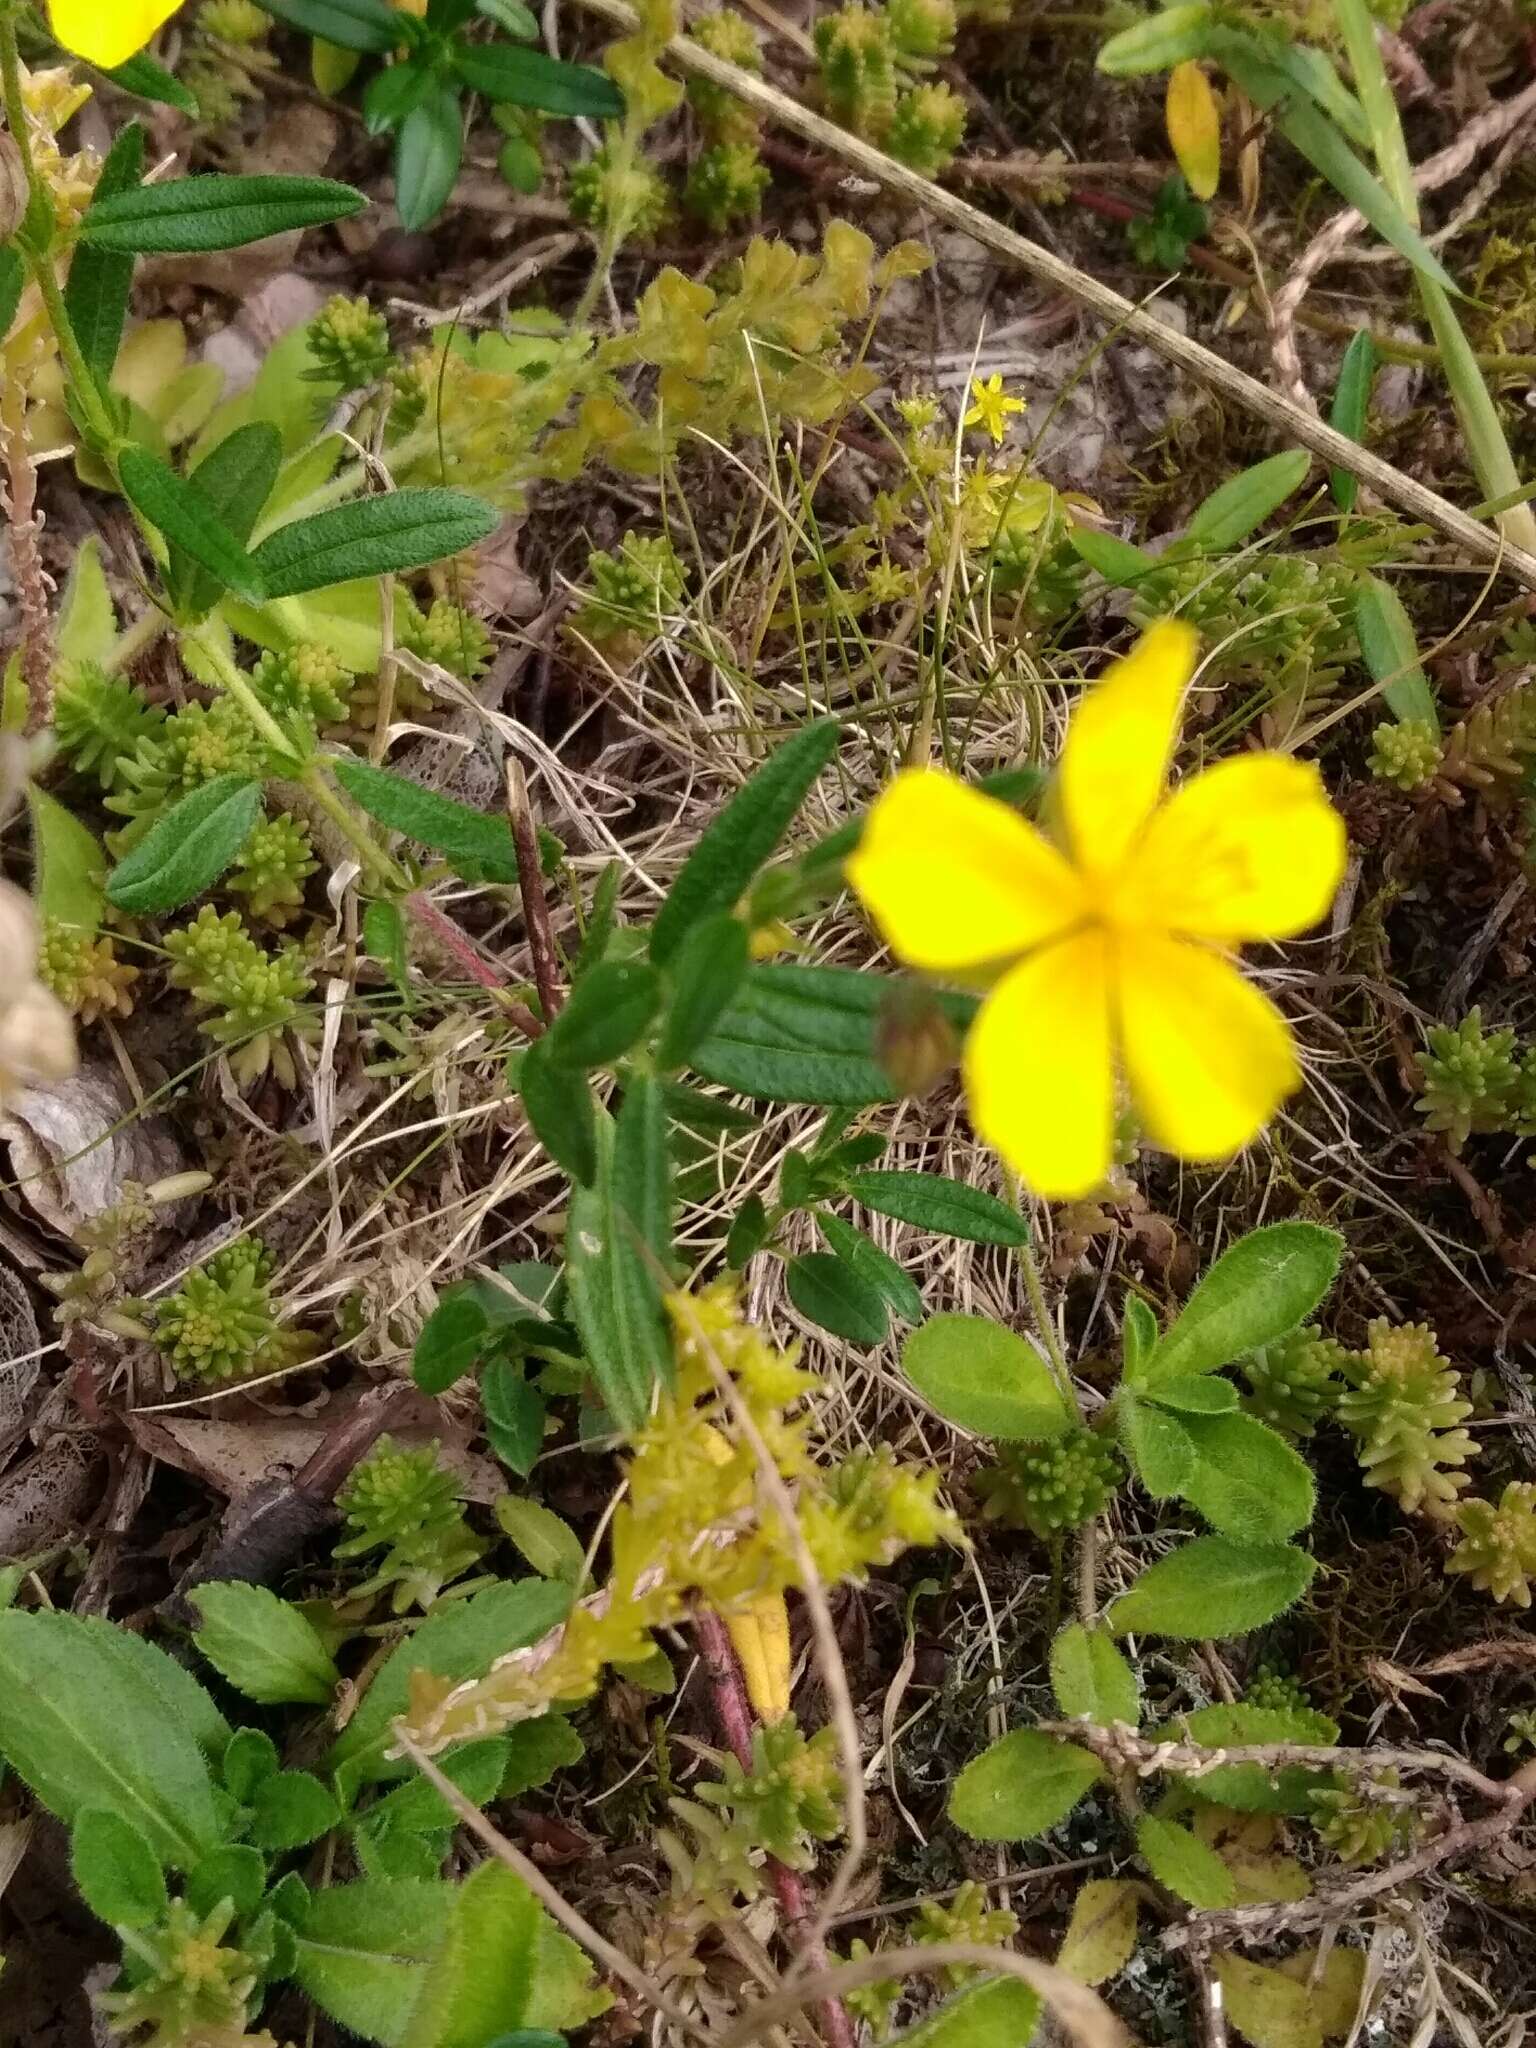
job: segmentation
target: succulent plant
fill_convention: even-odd
[[[1368,762],[1372,775],[1406,792],[1417,790],[1433,781],[1440,764],[1442,748],[1439,735],[1427,720],[1386,721],[1375,728]]]
[[[485,1551],[485,1543],[470,1530],[458,1498],[454,1477],[441,1462],[437,1443],[414,1449],[402,1448],[385,1435],[355,1469],[338,1497],[348,1534],[335,1546],[334,1555],[341,1562],[383,1550],[385,1554],[362,1592],[390,1590],[395,1613],[414,1605],[429,1608],[444,1586],[467,1571]]]
[[[1304,1439],[1312,1436],[1318,1423],[1333,1413],[1344,1388],[1341,1372],[1347,1354],[1343,1346],[1306,1327],[1240,1361],[1240,1369],[1250,1388],[1245,1405],[1250,1413],[1287,1435]]]
[[[1457,1504],[1455,1520],[1461,1539],[1444,1566],[1448,1573],[1469,1575],[1475,1588],[1491,1593],[1496,1602],[1527,1608],[1532,1604],[1531,1579],[1536,1576],[1536,1483],[1515,1481],[1505,1485],[1497,1503],[1477,1498]]]
[[[1047,1443],[999,1445],[997,1465],[977,1473],[974,1483],[988,1519],[1026,1529],[1045,1541],[1083,1525],[1102,1514],[1124,1473],[1113,1446],[1091,1430],[1079,1428]]]
[[[270,1291],[271,1257],[259,1240],[245,1238],[225,1247],[185,1276],[176,1291],[152,1307],[154,1339],[180,1378],[217,1382],[256,1376],[300,1362],[314,1346],[307,1334],[282,1329]]]
[[[1473,1439],[1461,1425],[1473,1409],[1462,1395],[1459,1376],[1439,1350],[1435,1332],[1426,1324],[1392,1325],[1383,1318],[1370,1323],[1366,1351],[1346,1354],[1343,1368],[1350,1383],[1338,1401],[1338,1420],[1357,1438],[1357,1456],[1367,1484],[1392,1494],[1404,1511],[1446,1521],[1454,1514],[1457,1495],[1471,1483],[1461,1468],[1477,1449]]]

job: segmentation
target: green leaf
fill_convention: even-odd
[[[356,1824],[376,1837],[389,1833],[427,1833],[457,1827],[457,1814],[436,1788],[423,1777],[415,1777],[369,1806]],[[499,1794],[509,1760],[510,1746],[504,1738],[468,1742],[445,1756],[438,1768],[477,1807],[483,1807]]]
[[[312,177],[209,174],[137,187],[90,208],[80,228],[83,243],[97,248],[146,255],[205,253],[242,246],[279,234],[350,217],[368,205],[364,195],[347,185]]]
[[[515,49],[499,44],[454,43],[452,59],[457,76],[472,89],[496,103],[514,104],[556,114],[614,119],[624,113],[624,98],[608,75],[593,68],[562,62],[536,50]]]
[[[254,421],[236,429],[213,446],[188,476],[188,485],[222,527],[244,548],[277,482],[283,459],[281,435],[270,422]],[[195,564],[178,545],[171,546],[165,576],[166,591],[178,615],[201,617],[213,609],[221,594],[220,580],[210,571]]]
[[[404,916],[398,904],[382,900],[369,903],[365,908],[362,927],[363,944],[369,956],[386,968],[392,981],[403,995],[409,995],[410,985],[409,959]]]
[[[94,535],[86,538],[77,549],[62,600],[56,638],[57,656],[61,663],[105,662],[117,642],[117,616],[103,569],[100,541]]]
[[[235,774],[219,776],[189,792],[157,820],[145,837],[110,874],[106,894],[116,907],[139,915],[173,911],[202,893],[232,864],[249,837],[262,807],[262,785]]]
[[[1182,1493],[1218,1532],[1243,1542],[1278,1543],[1310,1524],[1317,1495],[1311,1470],[1286,1439],[1254,1417],[1237,1411],[1229,1414],[1187,1415],[1184,1424],[1196,1450],[1195,1464]]]
[[[452,193],[461,168],[463,147],[462,114],[457,94],[446,84],[435,84],[425,91],[399,122],[395,151],[396,203],[403,227],[410,231],[420,231],[439,217]]]
[[[547,1034],[527,1049],[518,1070],[518,1084],[527,1116],[535,1134],[551,1157],[580,1188],[591,1188],[598,1172],[597,1114],[590,1088],[581,1070],[556,1059]]]
[[[618,1427],[629,1432],[639,1427],[649,1410],[653,1384],[671,1377],[672,1355],[661,1304],[653,1233],[657,1226],[656,1195],[664,1181],[665,1119],[658,1084],[651,1082],[627,1089],[617,1127],[604,1115],[598,1124],[598,1168],[593,1186],[576,1188],[570,1204],[566,1240],[570,1310],[601,1397]]]
[[[193,1638],[201,1652],[230,1684],[257,1703],[329,1705],[341,1679],[321,1637],[305,1615],[265,1587],[242,1581],[202,1583],[189,1595],[202,1621]]]
[[[114,1811],[88,1808],[79,1814],[71,1833],[70,1866],[76,1887],[91,1912],[111,1926],[137,1928],[152,1924],[166,1914],[168,1897],[161,1864],[146,1839]]]
[[[370,80],[362,102],[364,125],[370,136],[378,136],[399,129],[408,115],[430,95],[437,96],[442,92],[442,82],[429,50],[381,70]],[[450,91],[448,98],[453,111],[454,134],[451,145],[454,176],[461,160],[461,138],[458,109]],[[397,188],[401,185],[400,150],[397,146],[396,159]],[[451,176],[442,198],[451,191],[453,180]]]
[[[329,762],[338,782],[368,816],[444,855],[460,869],[473,869],[472,879],[504,884],[516,882],[518,870],[510,824],[506,818],[490,815],[356,757],[342,755]]]
[[[201,1861],[188,1876],[184,1888],[184,1896],[194,1912],[206,1917],[225,1901],[230,1902],[241,1917],[253,1914],[261,1901],[266,1885],[267,1861],[257,1849],[244,1844],[224,1844]]]
[[[299,1927],[295,1981],[322,2010],[346,2029],[386,2048],[398,2048],[430,1963],[444,1943],[454,1908],[454,1888],[437,1880],[366,1880],[328,1887],[312,1894]]]
[[[544,1443],[547,1415],[542,1392],[527,1381],[521,1361],[499,1356],[488,1361],[482,1371],[481,1396],[488,1441],[494,1453],[516,1473],[524,1478],[532,1470]]]
[[[1190,1640],[1220,1640],[1244,1634],[1271,1621],[1303,1595],[1316,1570],[1314,1560],[1301,1550],[1279,1544],[1241,1544],[1219,1536],[1198,1536],[1145,1569],[1128,1591],[1111,1604],[1106,1619],[1116,1635],[1137,1631]]]
[[[1102,1766],[1087,1750],[1032,1729],[1022,1728],[1011,1731],[967,1765],[955,1781],[948,1808],[951,1821],[977,1841],[1021,1842],[1040,1835],[1066,1817],[1088,1790],[1106,1776]]]
[[[545,1039],[550,1059],[581,1071],[609,1064],[628,1052],[644,1035],[660,1007],[663,994],[662,976],[644,961],[625,962],[615,960],[599,963],[573,987],[566,1005],[553,1020]]]
[[[846,1182],[847,1193],[872,1211],[927,1230],[971,1242],[1018,1247],[1029,1243],[1028,1225],[1016,1211],[989,1193],[944,1176],[892,1170],[854,1172]]]
[[[4,339],[14,322],[27,281],[26,267],[19,253],[12,243],[0,244],[0,339]]]
[[[105,898],[100,879],[106,867],[106,856],[96,836],[56,799],[29,783],[27,797],[32,821],[37,904],[42,915],[75,930],[95,933],[101,925],[105,908]]]
[[[1189,4],[1161,9],[1107,39],[1097,52],[1096,68],[1106,75],[1119,77],[1140,76],[1170,70],[1181,62],[1198,58],[1206,52],[1213,13],[1207,4]]]
[[[1173,1499],[1182,1493],[1194,1468],[1195,1452],[1189,1433],[1178,1418],[1142,1400],[1128,1387],[1121,1391],[1118,1406],[1119,1438],[1144,1490],[1156,1501]]]
[[[476,0],[476,9],[482,16],[495,22],[509,34],[521,40],[533,41],[537,38],[539,31],[537,19],[521,0]]]
[[[659,966],[668,964],[691,929],[705,919],[731,909],[781,839],[814,783],[835,754],[842,728],[834,721],[822,720],[806,726],[775,750],[705,830],[684,863],[652,925],[650,955]]]
[[[385,1759],[383,1752],[390,1742],[390,1724],[407,1706],[411,1671],[421,1669],[453,1683],[481,1675],[498,1657],[538,1641],[562,1622],[570,1606],[570,1589],[540,1578],[498,1584],[434,1612],[390,1655],[369,1686],[358,1709],[329,1752],[327,1768],[335,1773],[345,1769],[350,1782],[372,1783],[408,1775],[412,1768],[407,1762]]]
[[[731,1223],[725,1243],[726,1264],[734,1271],[740,1271],[766,1242],[770,1232],[768,1213],[762,1197],[756,1193],[748,1195]]]
[[[412,1354],[412,1377],[423,1392],[439,1396],[476,1366],[489,1340],[491,1324],[484,1308],[472,1293],[456,1289],[445,1295],[423,1324]]]
[[[693,1069],[707,1080],[743,1094],[769,1100],[854,1107],[895,1099],[897,1090],[875,1056],[876,1023],[893,985],[882,977],[838,969],[765,964],[749,967],[735,998],[691,1058]],[[976,1011],[974,998],[941,995],[938,1002],[952,1023],[962,1032]]]
[[[548,1713],[537,1719],[516,1724],[507,1733],[508,1762],[499,1790],[500,1798],[511,1799],[548,1783],[558,1770],[578,1764],[585,1754],[585,1744],[570,1722],[560,1713]]]
[[[1367,428],[1369,405],[1377,364],[1375,345],[1369,330],[1362,329],[1353,336],[1344,353],[1330,413],[1330,424],[1339,432],[1363,447]],[[1336,503],[1346,515],[1354,510],[1358,499],[1359,481],[1351,472],[1338,468],[1330,469],[1330,489]]]
[[[657,1052],[658,1063],[663,1070],[674,1070],[686,1064],[697,1046],[706,1039],[738,992],[749,963],[750,938],[745,924],[725,912],[696,923],[680,944],[671,963],[671,994]]]
[[[1145,577],[1159,568],[1158,559],[1129,543],[1092,527],[1075,527],[1067,535],[1069,547],[1111,586],[1133,588]]]
[[[210,1772],[190,1723],[173,1708],[174,1681],[163,1684],[145,1669],[145,1659],[168,1664],[165,1653],[135,1639],[135,1649],[112,1623],[55,1612],[0,1612],[0,1752],[46,1808],[71,1827],[86,1810],[109,1812],[142,1837],[162,1866],[190,1869],[221,1836]]]
[[[1124,1377],[1133,1383],[1140,1378],[1158,1340],[1159,1331],[1156,1317],[1147,1303],[1134,1294],[1125,1301],[1122,1340]]]
[[[1056,1438],[1068,1430],[1073,1419],[1046,1362],[1025,1338],[982,1315],[943,1314],[934,1316],[905,1340],[901,1361],[903,1371],[925,1400],[948,1422],[982,1436],[1004,1440],[1038,1441]]]
[[[921,1322],[924,1312],[921,1293],[905,1270],[869,1237],[835,1215],[818,1213],[818,1225],[832,1253],[880,1295],[896,1315],[910,1323]]]
[[[257,561],[214,513],[200,493],[146,449],[129,446],[117,456],[118,475],[126,496],[148,525],[162,534],[167,542],[217,579],[218,586],[253,604],[262,604],[269,594]]]
[[[170,74],[141,51],[122,64],[102,73],[123,91],[152,102],[171,106],[182,112],[195,115],[200,111],[196,97]]]
[[[223,1754],[221,1775],[225,1789],[241,1804],[249,1804],[262,1783],[281,1768],[275,1741],[263,1730],[248,1726],[235,1730]]]
[[[487,1861],[455,1889],[453,1909],[443,1942],[424,1978],[415,2004],[398,2039],[400,2048],[485,2048],[510,2029],[530,2024],[536,2027],[577,2027],[604,2009],[612,2000],[595,1987],[588,1958],[559,1928],[518,1875],[496,1861]]]
[[[1203,501],[1189,522],[1185,539],[1211,552],[1237,548],[1304,483],[1313,459],[1305,448],[1284,451],[1255,465],[1228,480]]]
[[[830,1253],[811,1253],[789,1260],[786,1269],[787,1291],[796,1308],[812,1322],[846,1340],[866,1346],[882,1344],[888,1332],[888,1313],[884,1293],[845,1261]]]
[[[389,4],[389,0],[260,0],[266,11],[306,34],[351,50],[380,56],[399,48],[414,24]]]
[[[1157,1406],[1185,1414],[1200,1416],[1221,1415],[1232,1412],[1238,1405],[1237,1389],[1230,1383],[1213,1375],[1171,1375],[1157,1380],[1155,1389],[1144,1389],[1145,1398]]]
[[[1338,1723],[1310,1709],[1265,1709],[1237,1702],[1196,1710],[1157,1730],[1157,1739],[1191,1742],[1213,1750],[1280,1744],[1307,1744],[1328,1747],[1338,1739]],[[1180,1780],[1200,1800],[1244,1812],[1305,1813],[1311,1792],[1320,1782],[1320,1771],[1298,1766],[1275,1770],[1261,1763],[1238,1763],[1218,1766]]]
[[[523,1495],[504,1494],[495,1503],[498,1524],[528,1565],[543,1577],[576,1586],[585,1574],[585,1549],[579,1537],[559,1515],[544,1505]]]
[[[1221,1857],[1190,1830],[1174,1822],[1144,1814],[1135,1822],[1135,1836],[1140,1854],[1157,1881],[1187,1904],[1202,1910],[1219,1910],[1234,1904],[1237,1890],[1232,1876]]]
[[[1334,1232],[1307,1223],[1288,1222],[1266,1226],[1245,1235],[1218,1258],[1198,1284],[1172,1328],[1162,1338],[1141,1383],[1153,1391],[1161,1378],[1207,1373],[1296,1329],[1329,1292],[1342,1255],[1343,1240]]]
[[[270,1852],[281,1853],[303,1847],[319,1839],[339,1823],[340,1815],[335,1799],[319,1779],[304,1771],[292,1770],[277,1772],[261,1784],[255,1797],[249,1831],[251,1843]]]
[[[934,2014],[899,2036],[891,2048],[946,2048],[1025,2048],[1035,2033],[1041,2013],[1041,2000],[1027,1985],[1014,1978],[993,1978],[965,1988],[948,1998]]]
[[[422,568],[451,557],[488,538],[500,523],[500,515],[484,501],[452,488],[409,488],[346,503],[278,527],[259,545],[253,557],[267,597],[277,599],[351,581]]]
[[[1121,1722],[1136,1727],[1140,1718],[1140,1699],[1137,1678],[1107,1630],[1074,1622],[1061,1629],[1053,1642],[1049,1659],[1052,1685],[1060,1712],[1067,1717],[1082,1716],[1105,1728]]]
[[[1373,679],[1385,685],[1384,699],[1398,720],[1422,720],[1437,734],[1441,728],[1435,696],[1421,662],[1414,627],[1394,587],[1378,576],[1363,577],[1355,602],[1354,620],[1362,656]]]
[[[104,389],[110,384],[128,314],[135,263],[133,256],[93,247],[85,242],[73,254],[64,291],[65,306],[86,363]],[[136,122],[130,122],[117,134],[97,179],[92,204],[97,206],[116,194],[138,188],[142,178],[145,155],[144,129]],[[11,323],[0,320],[0,334]]]

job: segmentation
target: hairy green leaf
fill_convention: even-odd
[[[902,1370],[923,1398],[947,1421],[982,1436],[1005,1440],[1040,1441],[1060,1436],[1071,1426],[1072,1416],[1045,1360],[1025,1338],[982,1315],[943,1314],[934,1316],[906,1339],[902,1352]]]
[[[1061,1629],[1053,1642],[1049,1660],[1052,1685],[1060,1712],[1067,1717],[1086,1717],[1101,1727],[1123,1722],[1135,1728],[1141,1715],[1137,1678],[1107,1630],[1074,1622]]]
[[[818,1225],[832,1253],[878,1293],[897,1316],[910,1323],[921,1322],[924,1312],[921,1293],[906,1271],[868,1236],[831,1213],[818,1212]]]
[[[1218,1910],[1233,1905],[1237,1894],[1233,1877],[1218,1854],[1187,1828],[1169,1820],[1144,1813],[1135,1823],[1136,1846],[1155,1879],[1187,1904],[1203,1910]]]
[[[136,187],[90,207],[82,223],[81,238],[87,246],[137,254],[196,254],[238,247],[282,233],[349,217],[366,207],[365,195],[346,185],[313,177],[209,174]]]
[[[652,924],[650,955],[658,965],[667,965],[693,927],[706,918],[731,909],[780,840],[818,777],[836,752],[841,729],[835,721],[823,720],[807,725],[776,749],[709,825],[688,856]]]
[[[142,841],[114,868],[107,881],[106,896],[119,908],[137,914],[161,913],[179,908],[206,890],[233,862],[248,839],[262,808],[262,785],[239,775],[221,775],[189,792],[159,818]]]
[[[261,542],[253,557],[269,599],[288,597],[342,583],[425,567],[457,554],[487,538],[500,523],[500,514],[481,500],[453,488],[410,488],[352,501],[280,526]]]
[[[259,564],[190,482],[178,476],[164,462],[141,447],[127,447],[117,457],[118,474],[126,497],[147,523],[164,536],[166,542],[212,575],[220,590],[226,590],[252,604],[260,604],[269,596]]]
[[[1261,1227],[1240,1239],[1215,1261],[1196,1287],[1174,1325],[1160,1340],[1141,1383],[1153,1391],[1161,1378],[1209,1372],[1298,1328],[1331,1288],[1342,1255],[1343,1241],[1336,1233],[1308,1223],[1287,1222]]]
[[[873,1211],[933,1232],[972,1242],[1018,1247],[1029,1243],[1029,1227],[1017,1211],[985,1191],[940,1175],[892,1170],[872,1170],[853,1173],[847,1181],[847,1193]]]
[[[883,1342],[888,1332],[888,1312],[884,1293],[860,1272],[834,1254],[816,1252],[789,1260],[786,1270],[786,1285],[791,1301],[810,1321],[851,1342],[870,1347]]]
[[[1191,1640],[1219,1640],[1241,1635],[1268,1623],[1298,1600],[1315,1574],[1315,1561],[1304,1552],[1282,1544],[1242,1544],[1220,1536],[1202,1536],[1191,1539],[1144,1570],[1128,1591],[1111,1603],[1106,1619],[1115,1633],[1144,1632]]]
[[[86,363],[103,388],[109,384],[120,348],[130,302],[135,262],[133,255],[104,249],[83,242],[72,257],[64,292],[65,306]],[[135,121],[121,128],[101,168],[93,193],[93,206],[140,186],[145,160],[145,130]],[[0,335],[11,324],[0,320]]]
[[[492,816],[354,756],[337,756],[330,764],[340,785],[369,816],[447,857],[459,870],[472,869],[469,879],[509,884],[517,880],[517,861],[510,825],[506,817]]]
[[[96,932],[106,911],[102,879],[107,858],[97,837],[63,805],[34,784],[28,784],[27,796],[32,822],[37,903],[42,915],[78,931]]]
[[[1011,1731],[967,1765],[955,1782],[949,1804],[949,1817],[959,1828],[979,1841],[1021,1842],[1036,1837],[1066,1817],[1088,1790],[1105,1776],[1102,1765],[1087,1750],[1032,1729],[1022,1728]]]
[[[1185,1415],[1182,1420],[1196,1452],[1193,1466],[1182,1492],[1216,1531],[1244,1542],[1278,1543],[1309,1525],[1315,1507],[1316,1489],[1309,1466],[1283,1437],[1253,1416],[1237,1412],[1225,1414]]]
[[[94,1915],[114,1927],[146,1927],[163,1916],[169,1900],[160,1862],[145,1837],[113,1810],[87,1808],[78,1815],[71,1833],[70,1856],[71,1873],[81,1896]]]
[[[201,1652],[234,1688],[261,1704],[299,1703],[327,1706],[342,1681],[318,1631],[301,1611],[265,1587],[241,1581],[200,1583],[189,1596],[202,1621],[193,1638]]]
[[[631,1049],[643,1036],[660,1007],[664,988],[659,971],[642,961],[624,962],[616,960],[599,963],[573,987],[566,1004],[553,1021],[545,1038],[550,1059],[582,1071],[611,1064]]]

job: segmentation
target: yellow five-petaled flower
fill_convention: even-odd
[[[54,36],[64,48],[103,69],[115,69],[144,47],[175,11],[181,0],[48,0],[48,13]]]
[[[1065,739],[1054,799],[1060,845],[1005,806],[938,770],[903,771],[876,802],[847,874],[893,950],[905,963],[932,974],[991,983],[965,1044],[964,1077],[974,1125],[1039,1195],[1066,1200],[1090,1193],[1108,1172],[1121,1075],[1141,1125],[1154,1143],[1195,1162],[1226,1159],[1256,1136],[1301,1078],[1288,1024],[1272,1003],[1244,979],[1231,956],[1239,942],[1296,935],[1326,912],[1343,872],[1346,833],[1314,766],[1268,751],[1223,760],[1167,794],[1166,781],[1197,648],[1192,630],[1172,621],[1155,624],[1079,703]]]
[[[1004,395],[1002,375],[997,373],[984,380],[979,378],[973,379],[971,388],[973,403],[965,414],[963,423],[966,427],[985,426],[995,444],[1000,445],[1006,437],[1008,416],[1026,411],[1026,401]]]

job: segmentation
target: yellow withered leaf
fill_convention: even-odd
[[[1176,65],[1169,77],[1166,101],[1166,124],[1172,151],[1192,193],[1201,200],[1211,199],[1218,187],[1221,169],[1221,127],[1219,103],[1206,74],[1194,60],[1187,60]]]

